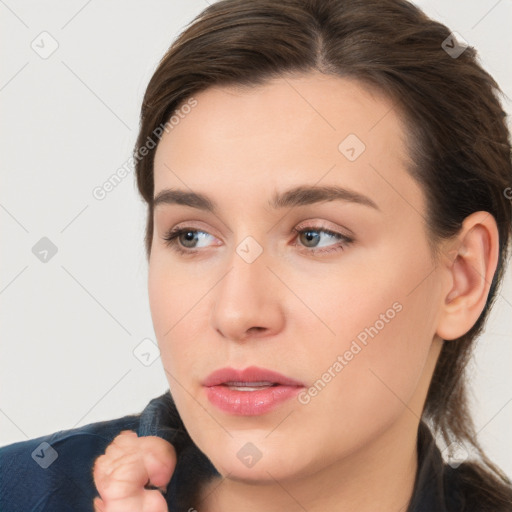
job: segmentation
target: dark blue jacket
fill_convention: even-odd
[[[209,460],[190,439],[178,414],[171,396],[169,391],[150,401],[142,413],[107,421],[92,423],[75,429],[65,430],[30,440],[15,443],[0,448],[0,512],[93,512],[93,498],[98,495],[93,481],[92,470],[94,461],[122,430],[134,430],[141,436],[160,436],[173,444],[179,459],[165,495],[170,512],[186,512],[192,507],[201,510],[195,495],[199,482],[219,475]],[[441,455],[428,428],[422,421],[418,433],[418,457],[419,463],[412,500],[406,512],[447,512],[482,511],[478,504],[478,492],[473,498],[471,490],[466,490],[463,480],[465,463],[455,469],[443,463]],[[487,512],[495,511],[486,507]]]

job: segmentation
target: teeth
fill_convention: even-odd
[[[251,382],[234,381],[230,381],[225,383],[225,385],[232,386],[270,386],[274,384],[275,383],[267,381]]]
[[[253,387],[245,386],[236,386],[228,385],[227,387],[232,390],[243,391],[245,392],[254,391],[265,389],[269,387],[272,387],[272,385],[262,386]]]
[[[255,391],[268,388],[269,387],[273,387],[274,383],[266,381],[260,382],[226,382],[225,385],[230,389],[240,391]]]

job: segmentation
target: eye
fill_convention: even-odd
[[[297,233],[299,238],[303,244],[305,244],[307,249],[304,252],[316,254],[319,253],[330,253],[344,250],[347,246],[353,242],[353,239],[347,236],[320,226],[316,227],[311,225],[311,227],[299,228],[294,228],[293,231]],[[321,241],[322,237],[320,233],[324,234],[327,241],[332,240],[337,241],[337,243],[329,245],[325,249],[323,248],[318,249],[318,242]]]
[[[184,254],[189,254],[197,252],[197,248],[193,244],[201,238],[203,239],[210,235],[204,231],[198,230],[197,229],[184,227],[180,228],[171,228],[163,238],[167,246],[168,246],[179,253]],[[183,245],[181,245],[181,240],[185,241]],[[186,235],[183,238],[182,235]],[[187,245],[191,243],[191,246]]]
[[[354,241],[346,235],[321,227],[312,226],[303,228],[294,228],[293,230],[303,245],[300,250],[303,252],[311,254],[336,252],[342,250]],[[174,250],[181,254],[188,255],[192,255],[198,252],[198,248],[195,244],[200,240],[213,236],[206,232],[192,228],[184,227],[177,227],[168,231],[166,235],[162,237],[166,244]],[[325,246],[318,245],[322,238],[322,233],[327,242],[334,240],[336,243],[328,245],[327,248],[316,248]],[[294,243],[294,247],[300,244]]]

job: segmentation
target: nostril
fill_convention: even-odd
[[[250,332],[253,330],[255,330],[260,331],[266,329],[262,327],[252,327],[247,331]]]

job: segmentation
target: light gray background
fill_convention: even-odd
[[[141,411],[150,399],[166,391],[168,387],[159,357],[148,367],[135,356],[155,345],[138,345],[146,338],[155,341],[147,297],[147,268],[143,245],[145,208],[136,191],[133,171],[102,202],[94,198],[91,191],[109,178],[130,156],[137,133],[139,111],[143,93],[155,66],[175,37],[207,4],[204,0],[189,1],[77,0],[64,2],[0,0],[1,29],[0,33],[1,171],[0,205],[1,239],[0,309],[2,332],[0,359],[0,445]],[[512,285],[509,271],[484,335],[479,340],[473,380],[474,412],[479,438],[492,458],[512,477],[512,437],[512,378],[510,374],[512,350]],[[427,13],[461,35],[478,50],[484,66],[491,72],[507,96],[512,98],[512,73],[510,64],[512,0],[416,1]],[[43,237],[49,238],[59,251],[45,263],[36,258],[31,249]],[[30,45],[42,52],[51,50],[52,39],[39,35],[46,30],[59,46],[49,58],[42,59]],[[510,115],[512,104],[508,98],[503,105]],[[150,359],[158,355],[154,348]]]

